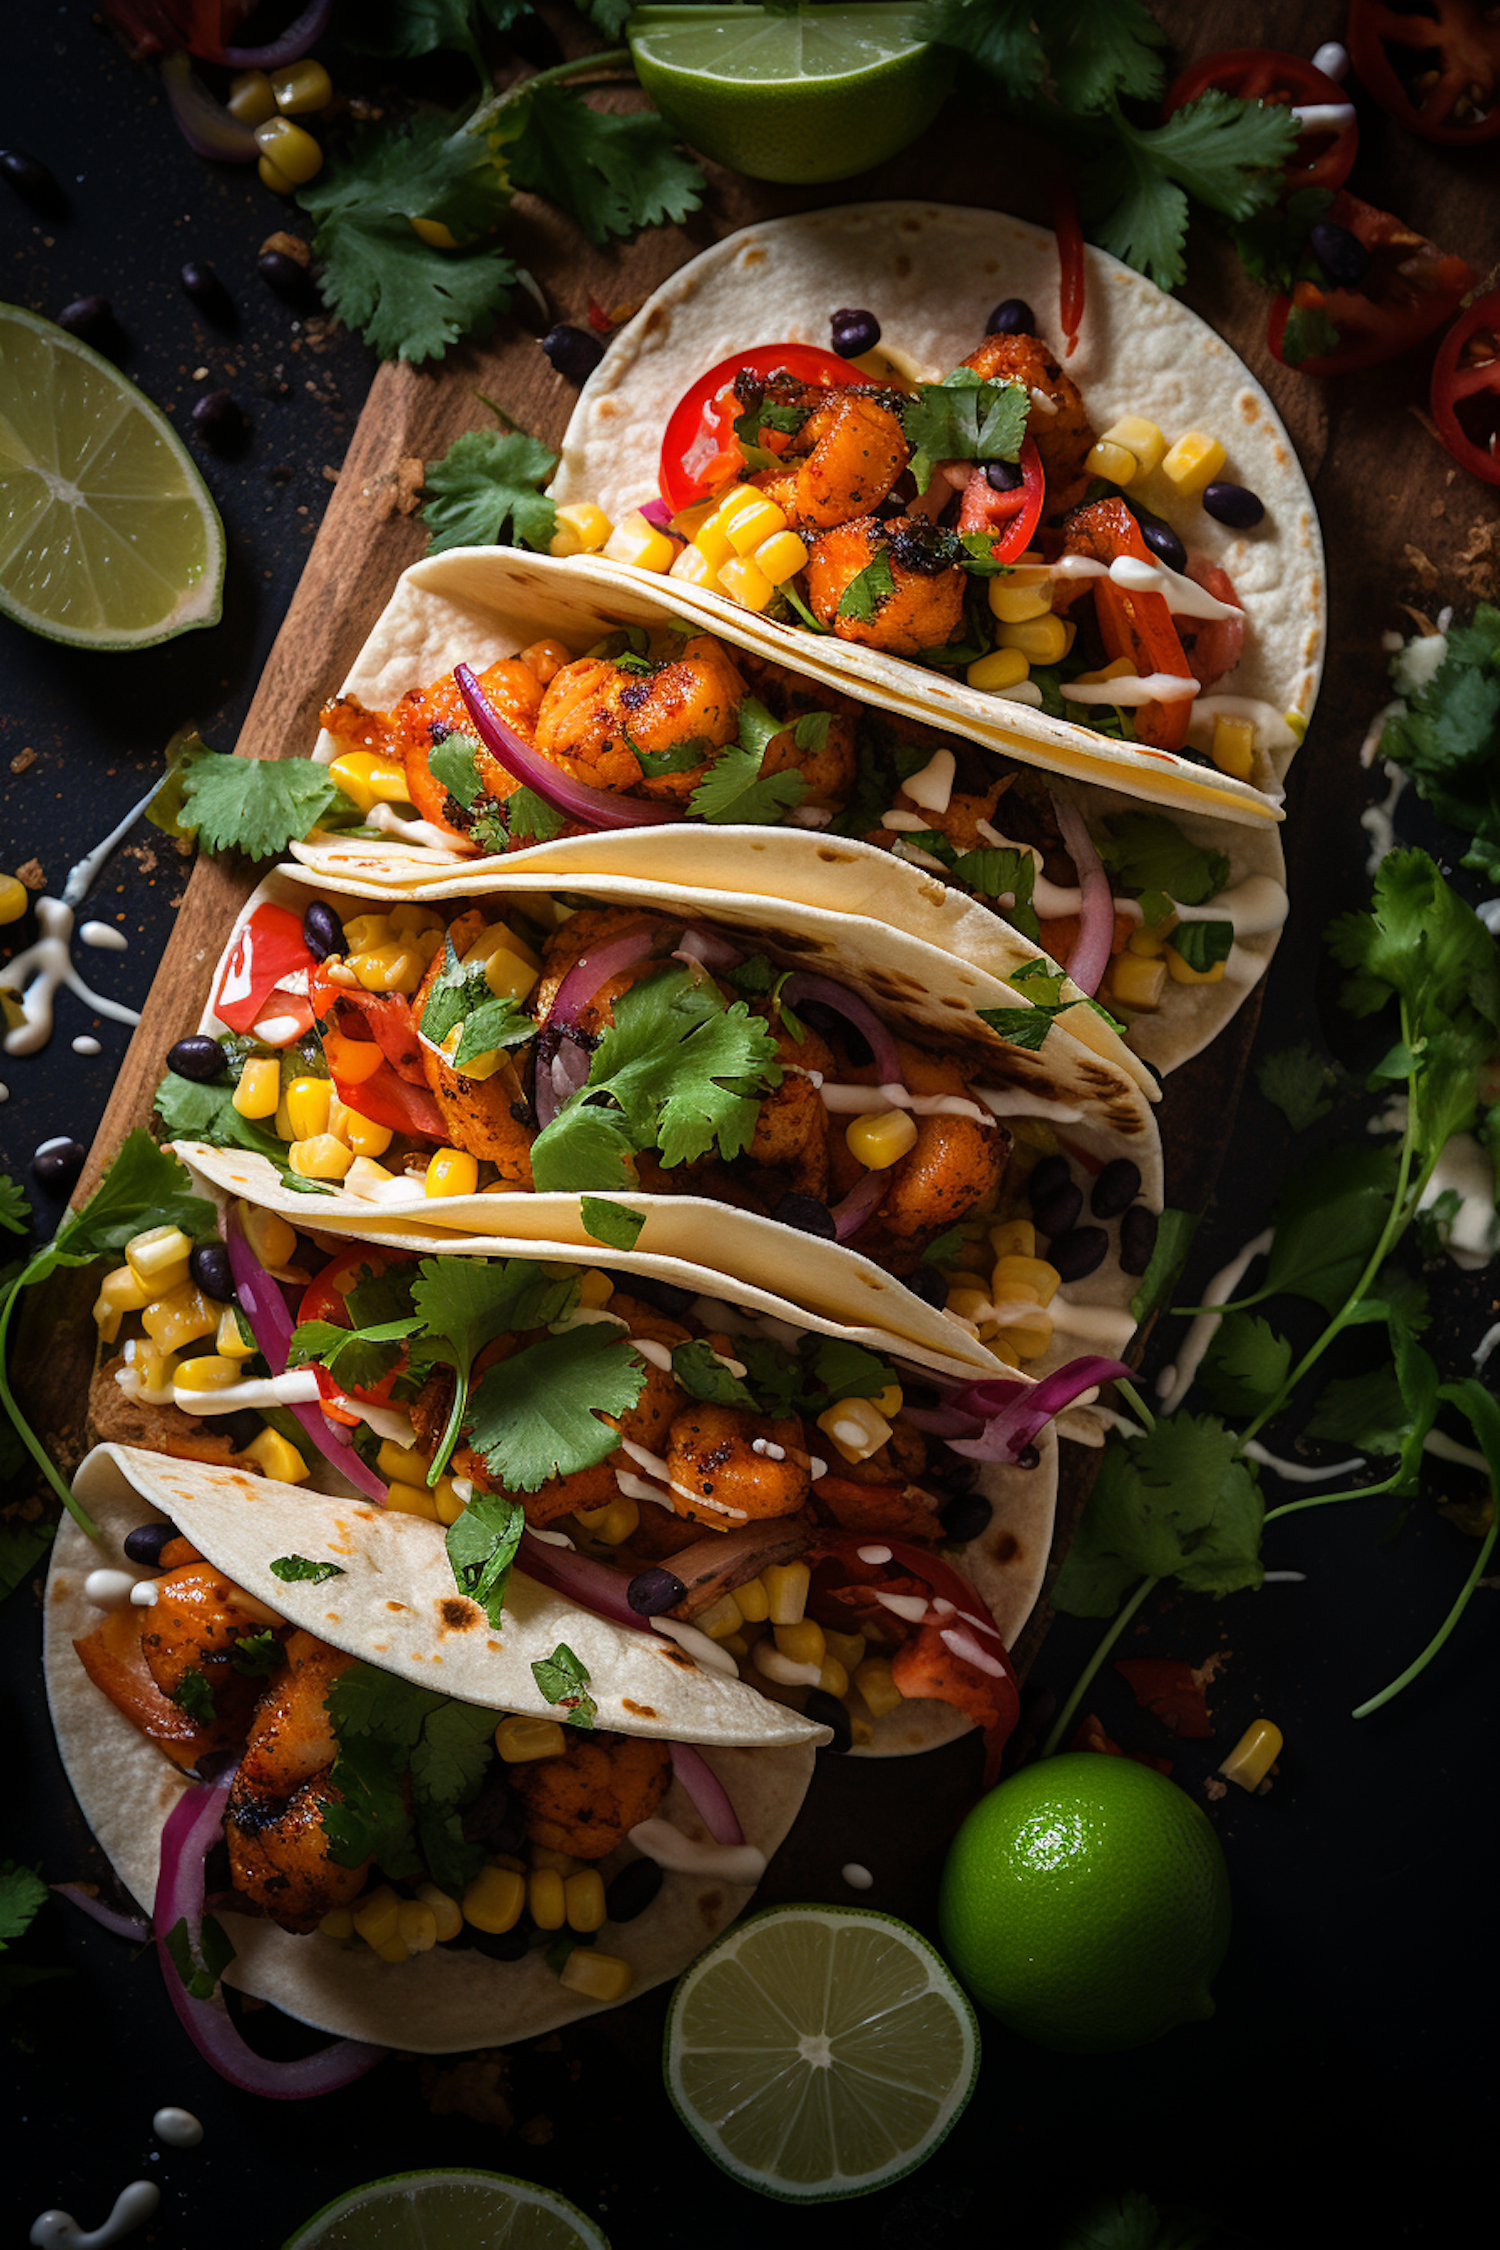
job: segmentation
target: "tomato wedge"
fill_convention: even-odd
[[[743,457],[733,431],[734,418],[742,411],[732,392],[735,377],[747,371],[766,376],[783,368],[810,385],[843,386],[869,381],[854,365],[831,352],[805,345],[786,343],[754,347],[721,361],[696,381],[677,404],[667,424],[660,461],[660,491],[674,514],[704,498],[721,483],[743,470]]]
[[[243,927],[226,964],[214,1003],[215,1013],[231,1029],[242,1034],[250,1033],[270,994],[285,977],[313,971],[317,965],[303,938],[301,917],[284,908],[267,903],[257,908]]]
[[[1476,0],[1422,0],[1421,10],[1396,7],[1383,0],[1352,0],[1348,36],[1352,64],[1364,86],[1390,117],[1428,141],[1451,146],[1473,146],[1500,135],[1500,18]],[[1397,69],[1396,51],[1405,59],[1407,70]]]
[[[411,1005],[399,994],[376,994],[334,984],[323,969],[317,968],[310,987],[320,1040],[338,1098],[361,1116],[398,1132],[441,1143],[449,1137],[442,1114],[427,1088]],[[356,1025],[370,1037],[351,1036]]]
[[[1164,98],[1162,114],[1166,119],[1213,87],[1238,98],[1273,106],[1338,109],[1349,112],[1344,122],[1313,121],[1303,126],[1295,154],[1283,168],[1286,195],[1311,186],[1331,191],[1342,187],[1352,168],[1358,147],[1358,126],[1344,89],[1307,59],[1294,54],[1265,49],[1226,50],[1202,58],[1181,75]]]
[[[992,550],[995,561],[1011,563],[1024,553],[1044,509],[1046,488],[1040,453],[1029,435],[1023,442],[1019,460],[1023,481],[1011,491],[998,491],[989,484],[983,468],[976,466],[964,491],[958,523],[959,535],[975,531],[995,534]]]
[[[1448,255],[1395,217],[1340,190],[1326,217],[1355,236],[1371,254],[1361,286],[1354,290],[1303,279],[1273,304],[1268,338],[1272,354],[1284,364],[1318,376],[1333,376],[1382,364],[1423,340],[1452,318],[1475,276],[1463,258]]]
[[[385,1252],[359,1244],[332,1259],[306,1287],[298,1309],[298,1324],[318,1320],[345,1327],[350,1324],[347,1295],[359,1271],[367,1268],[376,1275],[391,1265],[411,1263],[409,1254]],[[355,1425],[361,1418],[351,1407],[351,1400],[377,1406],[387,1404],[406,1365],[405,1354],[377,1384],[369,1387],[340,1382],[322,1364],[312,1362],[323,1411],[335,1420]]]
[[[1500,485],[1500,314],[1500,291],[1478,299],[1456,323],[1443,340],[1435,360],[1431,388],[1431,409],[1441,440],[1453,459],[1477,478]]]

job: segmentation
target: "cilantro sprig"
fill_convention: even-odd
[[[747,695],[739,706],[737,741],[717,754],[711,769],[691,794],[688,811],[694,816],[714,823],[773,824],[780,821],[807,796],[807,779],[794,767],[769,775],[763,772],[764,758],[772,740],[785,730],[785,722],[776,719],[756,698]],[[822,747],[803,735],[804,719],[797,722],[796,738],[799,748]],[[806,714],[814,719],[825,714]]]
[[[255,861],[276,857],[320,826],[348,827],[363,819],[359,808],[344,794],[328,766],[307,758],[258,759],[216,752],[194,734],[173,744],[166,777],[146,816],[172,836],[194,839],[212,854],[236,849]]]
[[[983,379],[974,369],[958,367],[937,384],[919,385],[902,408],[900,420],[913,451],[910,465],[919,493],[927,491],[936,462],[946,459],[1014,462],[1019,456],[1031,403],[1026,387],[1016,382]]]
[[[372,1859],[392,1881],[407,1881],[424,1871],[445,1887],[461,1890],[483,1863],[482,1847],[464,1838],[461,1814],[477,1795],[494,1755],[493,1732],[502,1714],[450,1700],[360,1662],[342,1673],[329,1690],[327,1706],[338,1748],[320,1815],[334,1863],[352,1868]]]
[[[425,464],[426,503],[420,514],[429,531],[428,552],[434,555],[455,547],[509,544],[546,552],[556,529],[556,504],[542,491],[557,465],[557,455],[544,443],[511,423],[483,394],[476,394],[503,425],[499,430],[468,431],[455,440],[444,455]]]
[[[1500,884],[1500,608],[1480,602],[1470,623],[1448,630],[1442,663],[1425,683],[1406,693],[1403,683],[1411,645],[1393,660],[1393,682],[1405,694],[1405,706],[1387,718],[1380,740],[1381,754],[1409,773],[1418,791],[1440,817],[1459,827],[1470,840],[1462,863],[1491,885]]]

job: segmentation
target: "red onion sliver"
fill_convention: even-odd
[[[147,1942],[152,1935],[150,1921],[138,1911],[131,1912],[114,1907],[79,1884],[70,1882],[51,1886],[54,1894],[64,1897],[113,1935],[138,1944]]]
[[[743,946],[735,943],[710,925],[699,923],[687,924],[683,939],[672,957],[687,962],[697,962],[712,971],[729,969],[738,965],[744,958]]]
[[[1092,1355],[1071,1361],[1028,1387],[993,1379],[966,1386],[954,1395],[949,1404],[985,1420],[982,1432],[972,1439],[949,1438],[950,1450],[974,1459],[1015,1462],[1046,1426],[1085,1390],[1107,1381],[1132,1378],[1133,1370],[1117,1360]]]
[[[483,744],[510,773],[567,816],[591,829],[663,824],[683,817],[683,806],[670,801],[650,802],[601,790],[571,778],[529,744],[499,716],[485,696],[471,667],[462,663],[455,668],[454,677],[471,720]]]
[[[871,1047],[878,1085],[901,1085],[901,1064],[894,1037],[880,1018],[868,1004],[839,983],[815,974],[797,972],[788,978],[782,989],[782,1000],[795,1009],[801,1000],[819,1001],[844,1017]]]
[[[673,1741],[669,1746],[675,1776],[681,1782],[707,1826],[714,1841],[725,1846],[742,1845],[745,1839],[731,1800],[698,1749]]]
[[[650,1632],[650,1623],[630,1608],[627,1597],[629,1575],[569,1549],[549,1545],[524,1531],[517,1550],[516,1567],[533,1580],[569,1598],[596,1615],[638,1631]]]
[[[883,1201],[891,1172],[888,1168],[866,1171],[854,1187],[831,1211],[837,1241],[847,1241],[873,1214]]]
[[[650,955],[658,936],[654,930],[635,931],[580,956],[561,983],[542,1029],[554,1028],[568,1035],[566,1046],[559,1046],[552,1070],[537,1072],[534,1091],[539,1127],[544,1130],[551,1122],[562,1102],[588,1079],[588,1057],[573,1037],[576,1015],[608,980]],[[574,1058],[581,1056],[583,1067],[580,1077]],[[558,1082],[557,1063],[562,1063],[562,1087]]]
[[[216,59],[235,71],[276,68],[302,59],[327,30],[333,8],[333,0],[311,0],[309,4],[276,40],[258,48],[225,47]]]
[[[1114,927],[1114,906],[1110,882],[1082,813],[1064,792],[1053,790],[1049,792],[1065,847],[1074,863],[1081,889],[1080,934],[1064,966],[1073,982],[1089,995],[1095,994],[1109,961]]]
[[[654,529],[667,530],[671,524],[673,511],[665,500],[659,497],[644,502],[637,511]]]
[[[201,157],[217,161],[248,163],[260,154],[252,131],[218,103],[196,77],[184,52],[167,55],[161,65],[166,95],[173,117],[189,146]]]

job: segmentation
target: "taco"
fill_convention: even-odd
[[[377,878],[411,896],[444,882],[455,865],[564,874],[635,873],[696,886],[780,897],[898,927],[1012,982],[1054,962],[1077,968],[1068,993],[1099,998],[1124,1027],[1124,1041],[1100,1015],[1075,1008],[1067,1027],[1105,1058],[1130,1068],[1127,1047],[1163,1072],[1202,1050],[1267,968],[1287,906],[1280,843],[1270,822],[1223,818],[1186,796],[1168,812],[1126,771],[1121,790],[1048,774],[1035,757],[977,745],[809,678],[763,653],[746,623],[684,630],[665,587],[585,597],[586,570],[498,549],[453,551],[407,571],[340,696],[326,707],[320,750],[377,835],[316,835],[293,850],[328,883]],[[479,675],[465,695],[452,676],[461,663]]]
[[[245,1477],[109,1446],[85,1461],[75,1491],[101,1527],[97,1543],[67,1519],[58,1534],[46,1591],[44,1657],[50,1707],[65,1768],[86,1819],[126,1888],[151,1917],[174,2006],[212,2064],[247,2089],[284,2098],[340,2085],[379,2059],[381,2045],[435,2053],[532,2037],[672,1977],[743,1907],[797,1812],[812,1772],[812,1738],[777,1748],[695,1747],[613,1729],[612,1699],[571,1646],[553,1646],[553,1619],[523,1614],[488,1659],[495,1684],[517,1688],[524,1715],[466,1700],[434,1630],[425,1668],[411,1678],[372,1660],[351,1615],[375,1601],[354,1591],[374,1527],[387,1614],[423,1597],[430,1561],[416,1524],[261,1481],[247,1522]],[[214,1991],[223,1982],[357,2044],[282,2064],[249,2049]],[[661,1702],[691,1722],[699,1690],[661,1664]],[[348,1580],[311,1568],[305,1548],[339,1554]],[[555,1692],[544,1703],[527,1677],[531,1651]],[[611,1629],[581,1618],[598,1663]]]
[[[875,203],[800,214],[742,229],[681,267],[619,332],[580,395],[551,493],[564,507],[557,553],[604,546],[607,569],[671,571],[684,614],[713,626],[744,604],[762,616],[768,654],[801,648],[805,665],[979,740],[1018,718],[1059,771],[1103,779],[1100,766],[1214,782],[1214,767],[1275,788],[1310,716],[1323,658],[1325,587],[1317,514],[1289,440],[1267,396],[1224,342],[1190,310],[1102,252],[1087,251],[1087,308],[1074,352],[1059,331],[1055,238],[1000,213],[920,203]],[[880,344],[857,362],[823,348],[834,310],[853,304],[876,326]]]

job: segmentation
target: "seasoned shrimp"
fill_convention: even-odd
[[[281,1625],[277,1617],[206,1562],[196,1561],[168,1571],[154,1581],[156,1600],[147,1612],[142,1642],[145,1661],[159,1689],[175,1701],[189,1672],[197,1672],[210,1687],[235,1680],[230,1661],[241,1638]]]
[[[329,1776],[337,1745],[325,1706],[330,1686],[355,1660],[296,1630],[287,1643],[288,1670],[261,1700],[226,1807],[225,1832],[235,1888],[264,1907],[281,1928],[307,1934],[333,1908],[351,1904],[363,1887],[369,1861],[347,1868],[333,1860],[322,1817],[324,1806],[338,1801]]]
[[[813,1488],[813,1501],[818,1513],[848,1532],[876,1536],[885,1535],[921,1541],[935,1541],[943,1536],[943,1527],[933,1497],[916,1484],[882,1484],[857,1481],[841,1463],[841,1473],[824,1476]]]
[[[876,1221],[882,1230],[899,1238],[910,1238],[953,1225],[992,1194],[1002,1175],[1009,1147],[993,1120],[937,1114],[917,1118],[917,1143],[894,1167]],[[962,1064],[898,1042],[903,1082],[914,1095],[951,1095],[972,1101],[971,1087]]]
[[[107,1613],[91,1632],[72,1643],[88,1678],[144,1736],[156,1743],[175,1764],[186,1770],[209,1751],[224,1748],[243,1732],[248,1705],[239,1697],[234,1710],[216,1705],[213,1722],[197,1721],[162,1692],[146,1664],[142,1641],[147,1612],[129,1607]]]
[[[1025,335],[999,335],[987,337],[962,363],[986,380],[1014,381],[1051,402],[1052,410],[1033,402],[1027,431],[1036,444],[1047,482],[1046,510],[1049,516],[1059,515],[1079,502],[1089,482],[1085,461],[1096,437],[1078,388],[1038,338]]]
[[[613,1468],[607,1460],[548,1480],[534,1491],[511,1493],[478,1449],[461,1444],[452,1455],[451,1473],[467,1478],[481,1491],[504,1494],[521,1502],[528,1522],[540,1528],[577,1510],[605,1506],[618,1496]],[[439,1367],[432,1372],[410,1408],[419,1443],[430,1458],[445,1431],[452,1404],[455,1378],[452,1369]],[[491,1368],[538,1339],[535,1334],[505,1334],[488,1342],[473,1361],[472,1378],[475,1387]]]
[[[805,572],[808,604],[821,623],[841,638],[901,655],[944,646],[961,628],[966,574],[952,559],[955,547],[952,535],[922,518],[898,517],[885,522],[866,515],[815,538]],[[872,592],[867,617],[840,613],[846,594],[860,575],[881,559],[888,565],[893,582],[890,592]]]
[[[828,1179],[827,1112],[811,1073],[827,1076],[834,1072],[833,1052],[816,1031],[806,1025],[800,1042],[761,1008],[753,1012],[765,1015],[776,1044],[776,1059],[783,1073],[780,1083],[760,1096],[755,1126],[747,1154],[747,1163],[778,1174],[782,1183],[774,1190],[824,1198]]]
[[[858,706],[833,688],[809,685],[777,664],[759,656],[741,652],[737,661],[750,689],[785,726],[768,744],[761,763],[763,775],[795,769],[803,775],[809,803],[839,809],[853,792],[858,774]],[[814,713],[829,720],[820,745],[803,749],[796,741],[797,721]]]
[[[504,1182],[529,1188],[532,1184],[530,1146],[534,1133],[534,1118],[515,1062],[508,1056],[488,1079],[477,1079],[454,1071],[425,1043],[420,1050],[423,1070],[454,1147],[495,1163]],[[461,914],[450,926],[448,936],[461,963],[486,926],[482,912]],[[435,954],[412,1002],[413,1021],[420,1024],[423,1007],[446,959],[446,949]]]
[[[672,1425],[666,1454],[676,1512],[723,1530],[739,1521],[793,1515],[804,1505],[811,1486],[811,1469],[800,1422],[793,1418],[770,1419],[732,1407],[695,1401]]]
[[[736,740],[744,686],[729,650],[710,635],[688,638],[681,654],[644,673],[622,669],[610,660],[585,659],[557,671],[544,693],[536,729],[536,748],[595,785],[649,798],[685,801],[712,762],[712,754]],[[703,751],[694,765],[666,773],[643,773],[639,759],[681,750],[688,744]]]
[[[664,1743],[600,1733],[588,1738],[570,1738],[562,1755],[521,1764],[509,1769],[510,1786],[522,1802],[528,1837],[538,1846],[588,1860],[603,1859],[623,1842],[630,1829],[653,1816],[665,1794],[671,1775],[670,1752]]]
[[[884,500],[907,464],[910,450],[898,413],[875,397],[856,390],[835,391],[819,404],[792,440],[787,458],[798,457],[790,512],[796,528],[826,530],[869,513]]]
[[[659,930],[660,918],[647,912],[621,907],[590,907],[579,910],[548,936],[542,949],[542,971],[527,1002],[528,1010],[539,1022],[546,1022],[566,975],[587,954],[637,930]]]
[[[614,1422],[622,1438],[654,1452],[659,1451],[673,1421],[686,1401],[669,1368],[663,1369],[647,1353],[641,1353],[646,1379],[636,1403]],[[666,1353],[691,1340],[690,1331],[623,1291],[616,1290],[608,1301],[607,1312],[626,1321],[631,1339],[651,1343]]]

